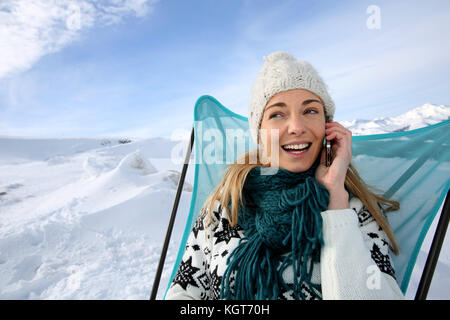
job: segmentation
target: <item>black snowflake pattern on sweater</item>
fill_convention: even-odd
[[[382,228],[377,224],[375,219],[359,199],[354,197],[350,201],[350,206],[357,214],[360,227],[366,238],[371,238],[370,242],[372,245],[370,249],[371,256],[381,272],[383,272],[391,276],[395,279],[395,271],[392,266],[389,254],[389,242],[385,239],[388,239]],[[380,205],[380,208],[384,214],[383,208]]]
[[[194,277],[194,275],[201,269],[196,267],[192,266],[192,261],[193,257],[191,256],[186,261],[182,261],[180,265],[179,269],[174,279],[173,283],[176,284],[180,285],[184,290],[187,290],[189,284],[193,286],[198,287],[197,283]]]
[[[220,295],[221,287],[222,277],[218,275],[217,270],[218,272],[218,268],[217,264],[215,268],[213,271],[210,276],[211,286],[210,299],[215,300],[216,300],[220,299]]]
[[[395,279],[395,272],[391,264],[389,255],[383,254],[381,251],[379,246],[375,243],[374,242],[372,249],[370,250],[372,259],[373,259],[379,268],[381,272],[383,272],[390,275],[391,276]]]
[[[230,242],[231,238],[235,238],[240,239],[239,231],[240,231],[244,230],[238,225],[237,225],[233,227],[229,224],[228,219],[224,218],[222,218],[219,226],[214,234],[214,238],[216,239],[214,244],[217,244],[221,242],[225,242],[227,244]]]

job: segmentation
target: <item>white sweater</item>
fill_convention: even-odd
[[[321,250],[320,263],[314,263],[312,275],[312,283],[321,285],[321,299],[405,299],[395,279],[395,275],[389,254],[389,239],[357,197],[351,197],[350,202],[350,209],[322,211],[324,245]],[[214,223],[207,226],[203,221],[206,214],[202,211],[188,239],[185,252],[182,261],[175,277],[164,299],[219,299],[220,295],[222,277],[227,267],[226,261],[228,256],[238,244],[240,239],[244,236],[243,229],[238,225],[232,228],[229,224],[225,210],[216,201],[213,213]],[[283,275],[284,280],[288,283],[293,283],[293,275],[292,268],[287,268]],[[293,299],[292,291],[284,291],[279,294],[279,299]],[[312,298],[311,292],[312,288],[303,283],[302,290],[306,296]]]

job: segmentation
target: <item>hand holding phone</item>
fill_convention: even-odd
[[[342,193],[342,190],[345,185],[345,181],[352,156],[352,135],[351,131],[347,129],[337,122],[329,121],[325,125],[325,132],[321,154],[322,159],[321,164],[316,171],[316,178],[318,182],[326,187],[331,193],[335,192]]]

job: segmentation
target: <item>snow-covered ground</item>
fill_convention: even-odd
[[[180,165],[172,163],[170,152],[175,143],[164,139],[151,139],[125,144],[111,143],[105,145],[104,140],[96,139],[48,139],[0,138],[0,299],[148,299],[153,281],[180,173]],[[193,173],[190,169],[179,206],[178,215],[161,282],[160,296],[167,284],[183,230],[189,206]]]
[[[148,299],[150,294],[169,218],[171,212],[182,165],[171,160],[171,151],[181,143],[161,138],[157,138],[121,143],[113,139],[57,138],[34,138],[0,137],[0,299]],[[162,299],[176,257],[190,203],[194,171],[191,165],[188,170],[158,295]],[[429,299],[450,299],[450,240],[446,240],[429,294]],[[418,258],[418,267],[413,274],[407,297],[413,298],[431,240],[428,236]],[[185,154],[179,154],[182,162]]]

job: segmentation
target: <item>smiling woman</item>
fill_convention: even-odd
[[[303,172],[310,168],[318,156],[322,148],[322,144],[325,134],[325,113],[323,104],[317,96],[309,91],[302,89],[295,89],[275,94],[268,102],[263,115],[260,128],[267,130],[267,139],[264,143],[268,155],[272,154],[271,145],[271,132],[277,130],[279,137],[279,157],[279,167],[294,172]]]
[[[395,279],[395,272],[390,262],[389,249],[397,250],[394,237],[382,211],[396,210],[398,203],[378,196],[370,191],[351,164],[351,132],[338,123],[332,121],[335,107],[324,82],[308,62],[298,61],[288,53],[276,52],[265,58],[265,63],[253,86],[249,109],[250,132],[258,147],[256,157],[249,151],[229,167],[221,181],[205,202],[187,243],[186,250],[177,273],[166,295],[166,299],[355,299],[402,299],[403,295]],[[328,168],[325,164],[325,155],[322,147],[324,139],[333,142],[333,162]],[[377,275],[377,287],[369,286],[369,276]],[[249,161],[256,158],[258,163]]]

